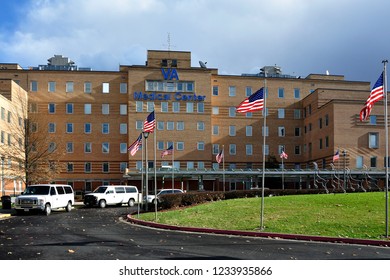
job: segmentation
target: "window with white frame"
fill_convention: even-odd
[[[212,95],[214,96],[218,96],[219,92],[219,87],[215,85],[214,85],[212,89]]]
[[[49,81],[48,84],[48,92],[55,92],[56,90],[56,82],[53,81]]]
[[[91,114],[92,112],[92,104],[84,104],[84,114]]]
[[[197,102],[197,112],[200,113],[204,113],[204,103],[203,102],[199,102],[198,104]]]
[[[236,144],[229,144],[229,154],[232,155],[236,155]]]
[[[236,107],[229,107],[229,117],[235,117],[236,115]]]
[[[127,92],[127,83],[120,83],[120,93],[122,94],[126,94]]]
[[[84,82],[84,93],[89,94],[93,93],[92,92],[92,83],[90,82]]]
[[[73,114],[74,112],[74,104],[72,103],[67,103],[66,106],[66,114]]]
[[[284,88],[278,88],[278,97],[280,98],[284,98]]]
[[[48,126],[48,132],[51,133],[55,133],[56,131],[56,124],[54,123],[49,123]]]
[[[212,130],[212,134],[215,135],[219,135],[219,126],[217,125],[213,125]]]
[[[253,145],[251,144],[246,144],[246,155],[253,155]]]
[[[230,125],[229,128],[229,136],[236,136],[236,126],[234,125]]]
[[[379,133],[375,132],[370,132],[369,135],[369,148],[373,148],[374,149],[379,148]]]
[[[143,102],[141,101],[136,101],[136,112],[143,112]]]
[[[88,142],[84,143],[84,152],[87,153],[91,153],[92,151],[92,144],[91,142]]]
[[[278,118],[281,119],[285,118],[285,109],[281,108],[279,109],[278,110]]]
[[[74,127],[73,123],[66,123],[66,133],[73,133]]]
[[[193,113],[194,111],[194,103],[192,102],[187,102],[186,105],[186,112],[189,113]]]
[[[172,112],[176,113],[180,112],[180,103],[178,102],[172,102]]]
[[[356,168],[360,169],[363,168],[363,161],[364,163],[363,159],[363,156],[357,156],[356,159]]]
[[[164,122],[162,121],[157,121],[157,130],[164,130]]]
[[[70,93],[74,92],[74,83],[73,81],[69,81],[67,82],[66,83],[66,93]]]
[[[283,126],[279,126],[278,129],[278,136],[280,137],[284,137],[285,135],[285,127]]]
[[[147,112],[151,112],[154,111],[155,106],[154,102],[148,101],[147,104]]]
[[[229,96],[232,97],[236,96],[236,87],[234,86],[229,86]]]
[[[214,115],[218,115],[219,113],[219,107],[212,107],[212,114]]]
[[[184,122],[182,121],[178,121],[177,124],[177,130],[181,130],[179,131],[184,130]]]
[[[202,131],[205,129],[205,125],[203,121],[198,121],[197,124],[197,130]]]
[[[262,136],[269,136],[269,128],[267,125],[264,129],[264,126],[262,126]]]
[[[183,151],[184,149],[184,142],[180,141],[176,143],[176,149],[179,151]]]
[[[109,115],[109,104],[102,104],[102,114],[105,115]]]
[[[252,95],[252,87],[248,86],[245,88],[245,96],[248,97]]]
[[[49,114],[54,114],[56,110],[56,105],[53,103],[49,103],[48,106],[48,110]],[[5,118],[5,110],[3,110],[5,108],[2,108],[2,119],[4,120]]]
[[[102,153],[109,153],[109,143],[107,142],[103,142],[102,145]]]
[[[84,169],[85,173],[91,173],[92,171],[92,166],[91,162],[85,162],[84,165]]]
[[[69,153],[73,153],[74,151],[74,146],[73,142],[67,142],[66,145],[66,152]]]
[[[204,150],[205,148],[205,143],[203,141],[199,141],[198,143],[197,141],[197,150]]]
[[[103,82],[102,85],[102,93],[106,94],[110,92],[110,86],[108,82]]]
[[[246,126],[246,136],[252,136],[253,132],[253,127],[251,126]]]
[[[122,154],[126,154],[128,150],[126,149],[128,149],[127,144],[128,143],[120,143],[120,153]]]
[[[127,123],[121,123],[120,126],[120,134],[127,134]]]
[[[120,104],[120,115],[127,115],[127,104]]]
[[[102,134],[109,134],[109,123],[102,123]]]
[[[161,102],[161,112],[168,112],[168,102]]]
[[[84,126],[84,133],[89,134],[92,132],[92,124],[90,123],[85,123]]]
[[[109,171],[109,163],[107,162],[103,162],[102,165],[102,172],[104,173],[108,173]]]
[[[294,88],[294,97],[295,99],[299,99],[300,97],[300,89],[298,88]]]
[[[167,124],[167,130],[174,130],[175,124],[174,126],[174,122],[170,121],[168,121]]]

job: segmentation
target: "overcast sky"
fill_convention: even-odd
[[[175,50],[192,52],[192,66],[199,66],[198,60],[206,61],[209,68],[218,68],[220,74],[258,73],[260,68],[266,65],[277,65],[281,67],[284,74],[306,77],[310,73],[324,73],[328,70],[331,74],[344,75],[347,80],[370,81],[373,85],[383,69],[382,59],[390,59],[390,26],[389,21],[390,1],[386,0],[242,0],[238,1],[222,0],[6,0],[0,0],[0,62],[17,63],[24,67],[47,64],[47,59],[56,54],[67,56],[80,67],[90,67],[94,70],[118,70],[120,65],[145,64],[147,50]]]

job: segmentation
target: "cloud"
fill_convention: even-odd
[[[311,73],[324,73],[327,69],[333,74],[344,74],[351,79],[372,80],[369,68],[380,69],[380,60],[389,54],[389,39],[379,34],[385,30],[385,17],[380,16],[390,6],[390,2],[379,0],[364,1],[362,0],[330,1],[280,0],[269,1],[261,0],[230,1],[226,0],[113,0],[107,1],[85,0],[47,0],[43,1],[25,1],[21,8],[15,29],[6,33],[0,30],[0,57],[6,57],[25,66],[44,64],[48,58],[55,54],[62,54],[71,58],[77,65],[85,67],[89,66],[96,70],[117,70],[119,64],[143,64],[146,59],[146,49],[166,49],[192,51],[193,65],[197,66],[198,60],[207,61],[209,67],[218,68],[221,74],[257,73],[262,66],[276,64],[282,67],[285,73],[305,76]]]

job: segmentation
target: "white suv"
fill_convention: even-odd
[[[135,205],[135,203],[139,203],[141,194],[140,195],[136,186],[124,185],[104,185],[100,186],[91,193],[86,194],[84,198],[84,203],[86,207],[99,206],[100,208],[104,208],[108,205],[119,205],[126,204],[131,207]]]
[[[46,215],[50,215],[52,209],[64,208],[67,212],[71,211],[72,207],[74,203],[74,193],[72,188],[70,185],[48,184],[41,184],[39,185],[31,185],[26,188],[24,192],[15,199],[15,203],[14,207],[17,213],[27,212],[35,210],[43,211]]]

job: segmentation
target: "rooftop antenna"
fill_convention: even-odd
[[[171,45],[171,36],[169,32],[167,34],[167,45],[165,45],[163,46],[167,46],[168,53],[170,50],[171,52],[171,47],[176,47],[173,45]]]
[[[200,67],[203,68],[207,68],[206,63],[207,65],[207,62],[199,61]]]

